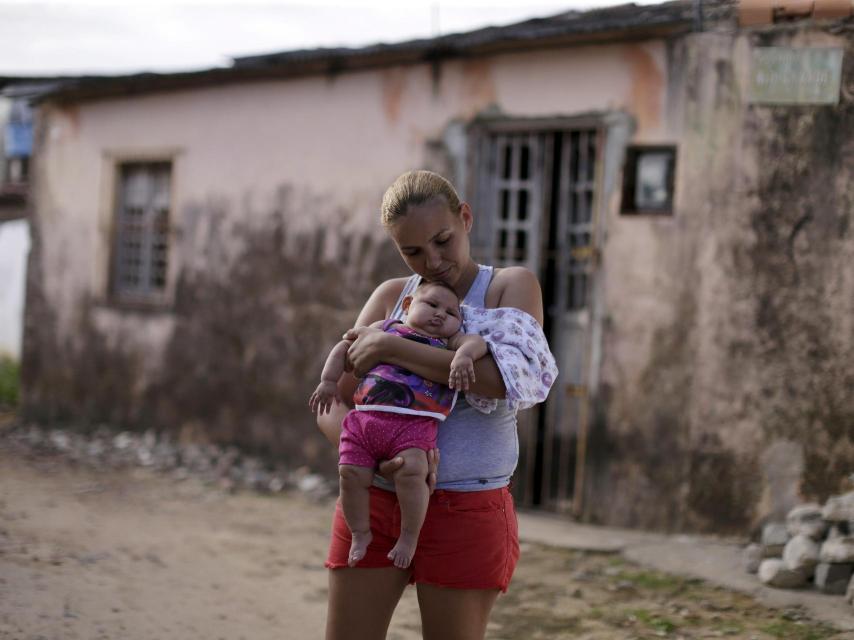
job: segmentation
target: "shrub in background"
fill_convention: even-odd
[[[10,356],[0,354],[0,409],[5,409],[17,407],[19,389],[20,367],[19,363]]]

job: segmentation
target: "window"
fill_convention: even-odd
[[[628,147],[623,176],[623,188],[621,213],[626,214],[672,214],[676,150],[671,146],[650,146],[646,147]]]
[[[169,236],[171,177],[171,162],[149,162],[145,163],[127,163],[119,165],[118,186],[115,217],[115,240],[113,257],[112,290],[114,297],[120,301],[148,303],[163,301],[166,287],[169,252]]]

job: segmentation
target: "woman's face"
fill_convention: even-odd
[[[452,212],[443,199],[438,198],[428,203],[409,207],[406,214],[397,219],[389,228],[389,232],[405,262],[411,270],[429,281],[440,280],[453,287],[458,281],[471,260],[468,234],[472,224],[472,214],[468,205],[464,202],[459,213]]]

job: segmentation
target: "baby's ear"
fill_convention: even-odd
[[[406,295],[402,301],[402,309],[407,312],[409,308],[414,297],[410,295]]]

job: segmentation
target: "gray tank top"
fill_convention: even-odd
[[[461,396],[448,418],[440,424],[438,431],[438,446],[441,456],[438,474],[437,489],[468,491],[488,490],[507,486],[517,465],[519,448],[516,424],[516,412],[508,407],[506,400],[499,400],[497,408],[491,414],[483,414],[471,407]],[[480,265],[478,273],[463,302],[469,306],[485,307],[485,296],[493,274],[493,267]],[[392,318],[403,319],[402,300],[416,288],[421,279],[417,274],[408,279],[392,313]],[[391,489],[392,485],[377,476],[375,482],[378,486]]]

